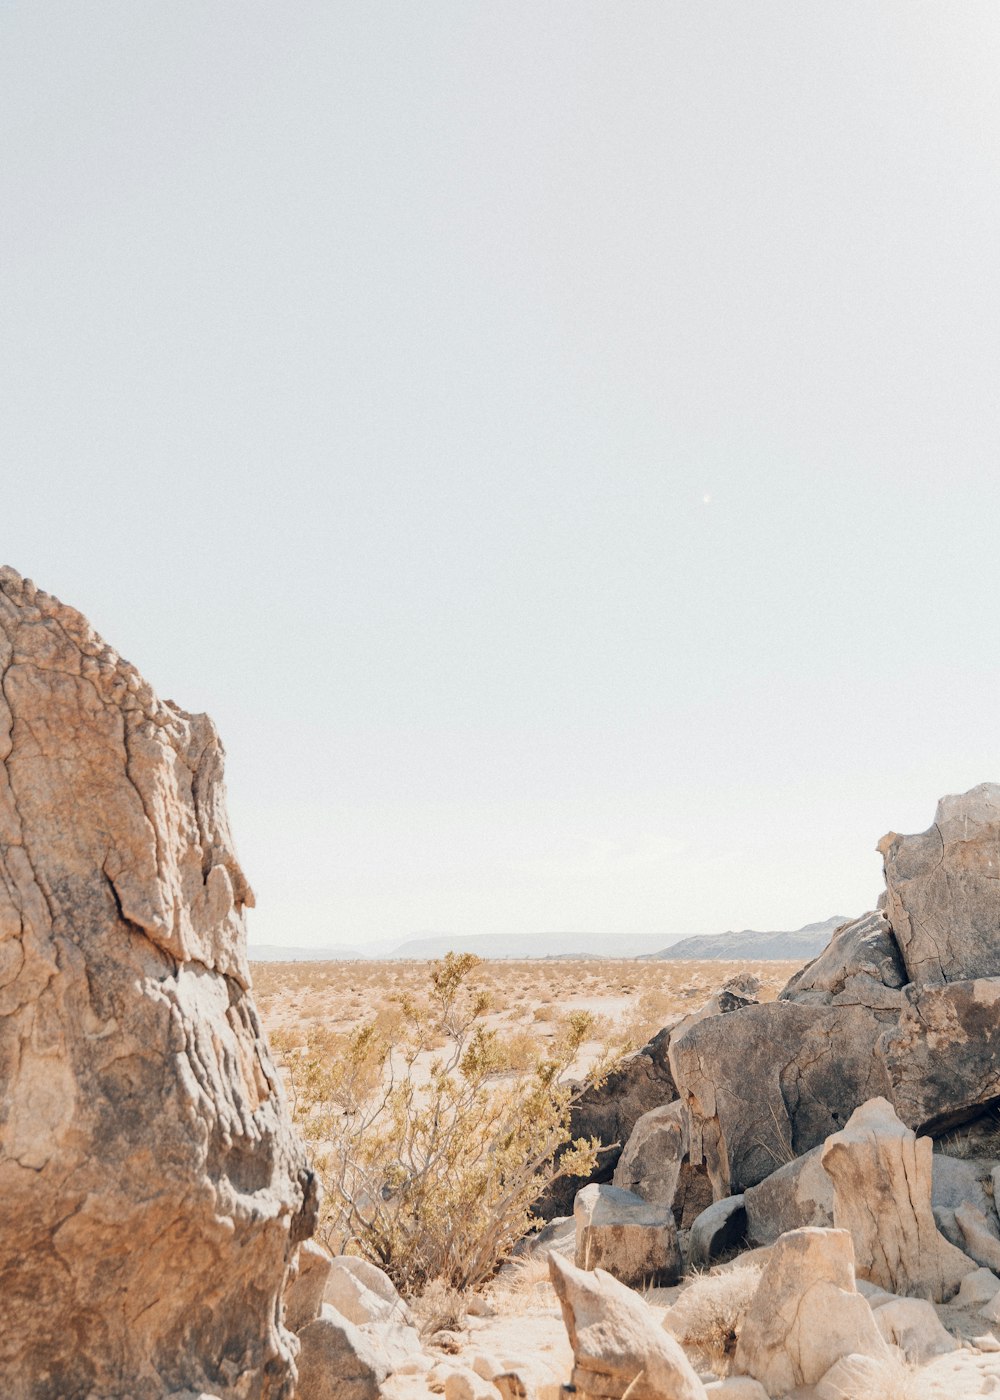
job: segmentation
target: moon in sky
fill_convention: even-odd
[[[707,506],[712,503],[712,497],[711,493],[705,493],[702,497],[702,503]]]

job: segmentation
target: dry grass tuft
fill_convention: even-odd
[[[727,1374],[747,1311],[759,1284],[762,1270],[760,1266],[747,1264],[697,1276],[666,1314],[663,1326],[684,1346],[692,1351],[719,1376]]]
[[[419,1296],[411,1299],[409,1305],[416,1326],[422,1338],[426,1340],[443,1331],[458,1331],[464,1325],[467,1313],[466,1296],[462,1291],[448,1285],[444,1280],[437,1279],[430,1282]]]

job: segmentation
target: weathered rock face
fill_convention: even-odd
[[[903,955],[909,982],[924,984],[1000,976],[1000,785],[985,783],[964,794],[944,797],[938,805],[934,823],[924,834],[903,836],[890,832],[877,846],[883,856],[887,891],[885,911]]]
[[[900,1121],[886,1099],[875,1099],[857,1109],[844,1129],[827,1140],[822,1151],[822,1163],[834,1186],[833,1223],[852,1235],[858,1275],[893,1293],[918,1297],[939,1303],[949,1300],[957,1291],[963,1277],[974,1270],[976,1264],[939,1232],[932,1211],[932,1140],[918,1137]]]
[[[1000,1097],[1000,976],[924,987],[909,986],[905,989],[903,1010],[897,1026],[886,1032],[880,1051],[888,1075],[891,1097],[901,1118],[916,1130],[939,1133],[978,1114],[983,1106]]]
[[[770,1244],[785,1232],[808,1226],[833,1228],[833,1185],[822,1164],[822,1144],[782,1167],[745,1193],[748,1237],[753,1245]]]
[[[701,1021],[670,1039],[670,1063],[688,1119],[689,1154],[692,1162],[704,1161],[717,1199],[756,1185],[783,1164],[814,1147],[845,1123],[856,1105],[887,1090],[885,1071],[874,1050],[884,1027],[878,1013],[859,1005],[829,1006],[780,1001],[753,1006]]]
[[[791,979],[781,994],[781,999],[836,1004],[855,1002],[872,1006],[898,1006],[900,998],[896,993],[908,980],[891,927],[882,912],[870,912],[837,929],[826,949]]]
[[[238,1400],[276,1400],[292,1393],[294,1342],[280,1322],[280,1297],[292,1248],[312,1230],[316,1188],[296,1139],[249,991],[242,912],[253,898],[233,849],[225,812],[222,749],[210,720],[159,702],[143,679],[94,634],[84,619],[9,570],[0,570],[0,1187],[0,1284],[5,1324],[0,1334],[0,1393],[30,1400],[120,1395],[149,1400],[186,1389]]]
[[[574,1355],[571,1383],[577,1393],[599,1400],[619,1400],[627,1393],[633,1400],[705,1400],[706,1392],[678,1342],[663,1329],[655,1315],[640,1296],[604,1271],[583,1272],[554,1254],[549,1255],[550,1276],[558,1298]]]
[[[881,1361],[889,1353],[874,1321],[867,1301],[856,1291],[850,1235],[843,1231],[805,1228],[785,1234],[775,1243],[743,1325],[736,1351],[735,1369],[760,1381],[770,1397],[780,1397],[800,1386],[815,1385],[837,1361],[849,1355],[865,1355]]]
[[[674,1218],[670,1207],[648,1203],[632,1193],[606,1184],[591,1184],[577,1194],[574,1211],[576,1231],[575,1265],[583,1270],[603,1269],[624,1283],[635,1287],[676,1282],[682,1268]]]

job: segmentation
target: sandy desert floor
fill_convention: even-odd
[[[650,961],[592,959],[484,960],[474,976],[491,994],[492,1008],[485,1024],[519,1046],[527,1063],[533,1051],[557,1034],[560,1020],[574,1010],[587,1010],[595,1017],[592,1039],[582,1048],[579,1072],[611,1041],[640,1047],[674,1015],[695,1010],[730,977],[748,973],[760,979],[760,1000],[773,1000],[800,965],[796,962]],[[429,963],[412,961],[259,963],[253,966],[254,995],[266,1029],[278,1054],[304,1043],[311,1028],[347,1032],[374,1015],[390,1015],[406,996],[419,997],[428,984]]]

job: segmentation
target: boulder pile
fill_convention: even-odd
[[[720,1258],[746,1259],[747,1297],[728,1319],[727,1379],[676,1380],[686,1394],[832,1397],[890,1392],[894,1368],[948,1358],[961,1344],[986,1352],[1000,1348],[996,1335],[975,1337],[1000,1318],[1000,1230],[995,1193],[1000,1172],[1000,785],[984,784],[963,795],[944,798],[928,833],[882,839],[886,889],[878,908],[837,929],[825,951],[792,979],[774,1003],[711,1004],[661,1032],[672,1092],[637,1120],[616,1164],[615,1182],[660,1211],[671,1209],[687,1269],[703,1269]],[[716,1327],[737,1284],[713,1286],[694,1279],[667,1316],[666,1327],[688,1345],[706,1316]],[[644,1254],[641,1241],[632,1238],[619,1271],[613,1249],[598,1262],[627,1283]],[[618,1394],[617,1376],[644,1371],[637,1351],[626,1367],[617,1353],[601,1394]],[[692,1183],[703,1180],[713,1201],[692,1220],[686,1218]],[[572,1265],[552,1264],[564,1310],[574,1295]],[[580,1383],[602,1368],[593,1343],[577,1358]],[[577,1264],[589,1268],[583,1224],[588,1211],[577,1209]],[[613,1298],[603,1281],[586,1295],[610,1314]]]

